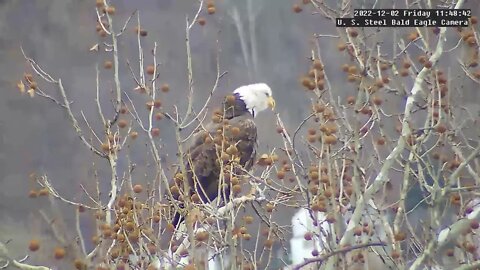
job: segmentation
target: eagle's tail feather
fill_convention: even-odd
[[[183,222],[184,218],[179,212],[175,212],[174,219],[173,217],[172,223],[176,229],[178,228],[179,224]]]

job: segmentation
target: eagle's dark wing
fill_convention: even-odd
[[[219,124],[215,124],[209,127],[207,131],[200,132],[196,134],[193,143],[186,152],[185,160],[186,160],[187,179],[190,188],[189,197],[196,193],[203,203],[211,202],[217,198],[219,193],[218,186],[221,178],[220,175],[222,164],[224,168],[229,168],[230,161],[222,159],[228,152],[233,153],[226,150],[233,145],[235,150],[232,158],[239,160],[237,167],[240,166],[248,170],[253,166],[256,154],[257,140],[257,130],[251,114],[246,113],[239,116],[234,117]],[[223,200],[228,199],[230,191],[228,185],[224,185],[228,187],[220,192],[226,196]],[[183,190],[183,181],[176,181],[178,186],[179,190]],[[234,173],[241,173],[240,169],[236,168]],[[180,220],[174,220],[175,223]]]

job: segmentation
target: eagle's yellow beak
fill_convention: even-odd
[[[273,111],[275,108],[275,101],[273,97],[271,96],[269,96],[267,101],[268,107],[272,109]]]

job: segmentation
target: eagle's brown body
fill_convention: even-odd
[[[189,197],[199,199],[201,203],[207,203],[211,202],[217,198],[219,194],[223,201],[228,200],[230,193],[230,185],[226,180],[230,174],[230,170],[234,174],[241,174],[243,169],[249,171],[254,163],[257,145],[257,130],[253,120],[254,116],[246,107],[244,103],[237,94],[225,100],[222,113],[214,116],[214,123],[209,124],[201,131],[194,135],[193,143],[186,152],[184,156],[188,188]],[[177,192],[173,194],[175,199],[178,199],[180,194],[184,194],[184,182],[183,177],[177,177],[175,183]],[[177,213],[174,219],[175,225],[184,218]],[[220,182],[224,183],[221,190],[219,187]]]

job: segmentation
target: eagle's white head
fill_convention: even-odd
[[[245,85],[238,88],[232,93],[238,94],[245,103],[246,107],[254,117],[259,112],[264,110],[268,108],[274,109],[275,105],[275,101],[273,98],[271,88],[267,84],[263,83],[257,83],[255,84]]]

